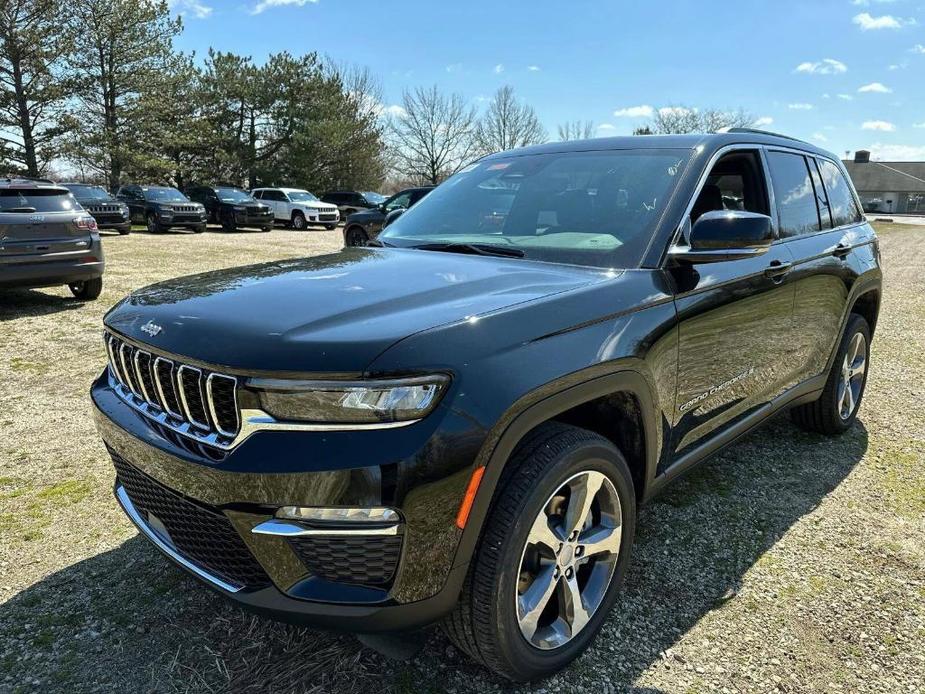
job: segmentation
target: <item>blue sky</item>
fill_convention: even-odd
[[[867,148],[882,160],[925,160],[925,0],[710,1],[628,2],[577,0],[407,0],[401,3],[370,0],[172,0],[173,10],[183,14],[186,27],[177,47],[203,56],[209,47],[251,55],[261,62],[269,53],[287,50],[295,54],[316,51],[335,60],[367,66],[383,81],[385,107],[399,104],[403,88],[436,84],[445,91],[459,93],[479,107],[500,85],[509,84],[534,107],[554,138],[556,124],[568,120],[594,120],[600,135],[628,134],[654,109],[675,105],[697,108],[744,108],[760,119],[763,127],[813,141],[842,156],[846,151]]]

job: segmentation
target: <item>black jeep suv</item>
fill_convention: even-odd
[[[68,285],[75,298],[94,301],[100,295],[105,264],[102,245],[96,222],[93,217],[84,211],[68,190],[47,180],[2,178],[0,182],[0,288],[29,288]]]
[[[383,228],[395,218],[399,212],[407,209],[414,205],[432,190],[432,186],[427,187],[409,188],[401,191],[386,199],[375,207],[351,214],[346,220],[344,228],[344,241],[346,246],[363,246],[376,239]]]
[[[187,195],[192,201],[200,203],[205,207],[209,220],[222,226],[224,231],[234,231],[242,227],[256,227],[266,232],[273,228],[274,220],[273,210],[268,206],[257,201],[250,193],[233,186],[191,186],[187,191]]]
[[[232,269],[164,282],[129,295],[104,318],[110,365],[91,387],[97,425],[116,466],[116,498],[140,530],[170,558],[219,592],[270,617],[362,632],[400,630],[440,621],[460,649],[512,680],[538,679],[563,667],[587,647],[615,602],[630,559],[638,506],[699,462],[785,408],[801,427],[836,435],[853,426],[863,394],[881,294],[879,243],[838,158],[805,142],[744,129],[713,135],[631,137],[548,144],[490,156],[462,170],[389,226],[374,247],[347,248],[330,255]]]
[[[174,227],[184,227],[196,233],[200,233],[206,230],[207,216],[206,209],[201,203],[193,202],[177,189],[169,186],[131,184],[122,186],[117,194],[117,198],[128,205],[132,222],[145,224],[149,233],[159,233]]]
[[[123,235],[129,235],[131,227],[129,208],[125,203],[118,200],[101,186],[78,183],[62,183],[61,185],[69,190],[85,211],[91,214],[96,221],[99,229],[112,229]]]
[[[384,202],[386,198],[380,194],[375,192],[340,191],[326,192],[320,201],[336,205],[339,210],[341,219],[345,219],[348,216],[362,210],[374,208]]]

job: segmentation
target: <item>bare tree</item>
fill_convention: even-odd
[[[588,120],[584,121],[577,120],[572,122],[561,123],[557,126],[558,136],[560,141],[588,139],[594,137],[595,127],[593,121]]]
[[[646,127],[652,134],[682,134],[704,132],[704,133],[717,132],[723,128],[740,127],[748,127],[754,123],[755,117],[744,110],[726,111],[719,109],[708,109],[702,110],[681,105],[662,107],[657,110],[651,121]]]
[[[444,95],[435,86],[403,91],[402,112],[393,117],[389,124],[395,166],[402,175],[436,184],[455,173],[471,159],[476,151],[476,115],[474,107],[466,106],[464,99],[458,94]]]
[[[477,137],[480,153],[487,154],[546,142],[548,137],[533,108],[527,104],[519,102],[515,96],[513,87],[507,85],[498,89],[489,105],[488,109],[477,125]]]

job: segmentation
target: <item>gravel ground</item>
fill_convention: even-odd
[[[642,511],[635,553],[624,595],[593,647],[563,674],[523,691],[752,692],[925,692],[925,360],[925,252],[919,227],[879,224],[887,278],[880,323],[873,345],[872,374],[857,426],[839,440],[804,434],[781,417],[697,470]],[[92,426],[86,389],[104,363],[99,324],[105,309],[130,290],[164,278],[250,262],[324,252],[340,247],[339,232],[107,236],[108,267],[102,299],[83,306],[69,299],[67,289],[0,292],[0,660],[0,691],[341,692],[502,691],[510,687],[469,663],[435,630],[419,655],[407,662],[388,661],[348,637],[288,627],[246,615],[173,567],[140,538],[111,498],[112,469]]]

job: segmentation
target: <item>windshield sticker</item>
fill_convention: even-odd
[[[503,170],[507,168],[511,165],[510,162],[506,162],[500,163],[493,164],[487,167],[487,171],[492,171]]]

